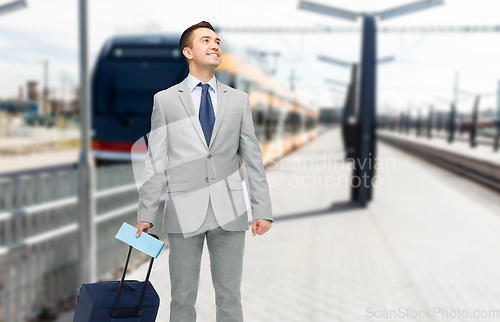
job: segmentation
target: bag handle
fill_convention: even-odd
[[[114,318],[116,318],[118,314],[133,314],[138,317],[140,317],[142,313],[142,309],[143,301],[145,296],[152,267],[154,261],[154,257],[151,257],[150,263],[144,283],[139,304],[137,308],[118,309],[119,300],[120,298],[127,269],[130,258],[131,252],[133,247],[129,245],[129,248],[124,268],[123,273],[121,278],[118,292],[114,307],[112,310],[111,315]],[[159,237],[155,234],[147,233],[151,236],[159,240]]]

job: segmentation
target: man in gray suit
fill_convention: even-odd
[[[215,78],[215,71],[221,63],[220,41],[210,23],[204,21],[185,29],[180,40],[180,49],[183,58],[189,67],[189,74],[182,82],[155,94],[148,145],[148,153],[139,193],[138,223],[136,237],[150,229],[154,225],[166,172],[167,176],[167,198],[163,215],[162,231],[167,234],[171,285],[170,322],[196,322],[195,304],[197,296],[202,252],[205,236],[209,250],[211,275],[216,297],[216,322],[242,322],[243,318],[240,290],[245,239],[245,231],[249,229],[248,212],[250,211],[253,219],[252,230],[253,236],[265,234],[270,228],[273,219],[268,185],[265,174],[260,146],[255,135],[251,109],[247,93],[230,87]],[[250,196],[248,208],[245,200],[245,186]],[[246,183],[244,187],[242,177]]]

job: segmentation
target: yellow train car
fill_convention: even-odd
[[[216,71],[216,77],[222,82],[248,93],[252,113],[256,136],[261,145],[264,166],[268,165],[307,143],[312,140],[318,135],[319,115],[311,106],[297,95],[265,74],[262,70],[240,57],[234,53],[223,53],[221,64]]]

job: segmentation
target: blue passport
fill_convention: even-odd
[[[136,231],[137,233],[137,228],[125,222],[124,222],[115,237],[116,238],[137,249],[138,250],[143,252],[152,257],[157,258],[163,248],[165,243],[151,236],[147,233],[142,232],[139,237],[135,237]]]

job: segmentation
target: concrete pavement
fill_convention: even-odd
[[[479,203],[472,193],[457,184],[450,184],[455,176],[386,145],[378,144],[377,150],[380,161],[376,175],[380,177],[379,186],[374,192],[374,199],[366,209],[352,209],[348,211],[321,211],[334,203],[340,205],[349,198],[349,187],[338,183],[329,189],[319,183],[351,174],[348,165],[340,160],[343,156],[338,130],[332,130],[285,158],[283,162],[266,170],[271,188],[275,220],[271,229],[264,236],[253,236],[248,230],[245,253],[242,288],[242,300],[245,322],[275,322],[388,321],[398,318],[409,321],[499,321],[500,275],[500,216],[496,209],[498,200]],[[202,261],[199,291],[196,305],[198,322],[215,322],[215,296],[211,280],[208,249],[205,243]],[[162,299],[157,322],[169,322],[170,284],[168,266],[168,248],[155,260],[151,280]],[[319,161],[326,153],[336,166],[324,169],[317,163],[310,169],[307,165],[307,160]],[[144,279],[147,268],[147,262],[127,275],[127,279]],[[470,318],[472,314],[497,314],[495,318]],[[281,176],[281,183],[274,185],[272,178]],[[313,184],[315,175],[324,177]],[[393,318],[382,318],[385,314]]]

